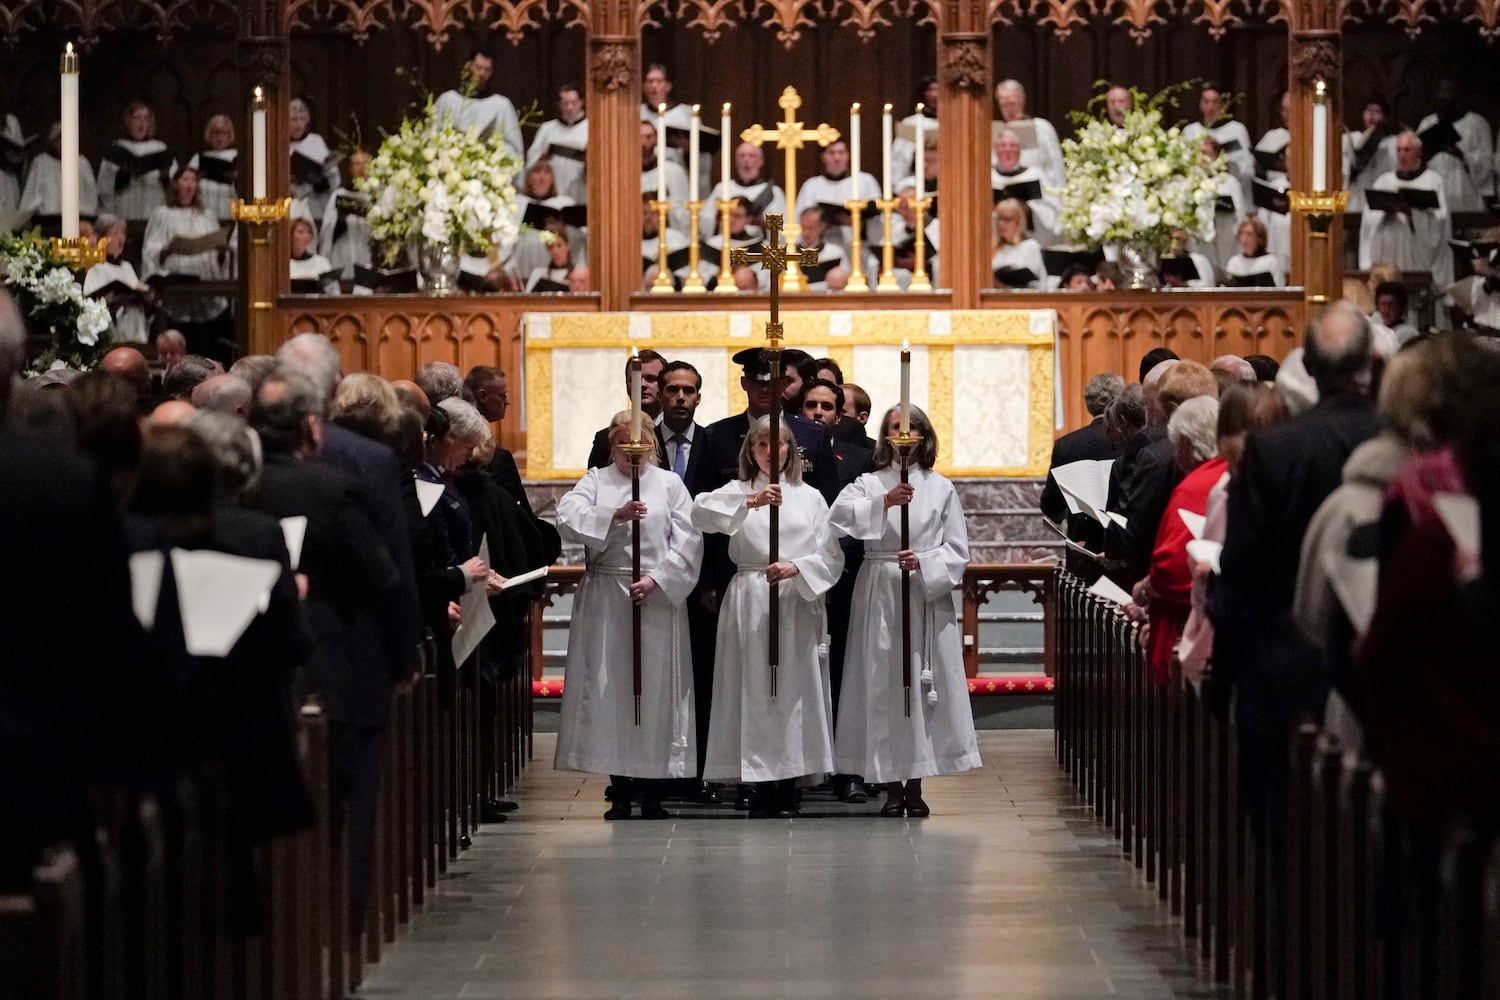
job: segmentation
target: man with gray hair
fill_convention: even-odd
[[[1311,321],[1305,341],[1304,362],[1318,389],[1318,402],[1302,415],[1248,435],[1239,469],[1228,488],[1226,534],[1218,583],[1210,592],[1208,610],[1215,626],[1214,659],[1215,692],[1225,708],[1232,690],[1240,744],[1241,796],[1260,845],[1273,892],[1279,892],[1283,873],[1288,740],[1299,716],[1306,711],[1321,719],[1329,684],[1324,664],[1298,636],[1291,612],[1303,538],[1316,509],[1340,483],[1342,467],[1354,449],[1377,432],[1376,410],[1371,399],[1372,343],[1368,319],[1352,304],[1340,301]]]
[[[446,362],[439,362],[426,363],[417,373],[414,380],[426,395],[430,405],[435,406],[444,399],[460,396],[463,389],[463,375],[456,366]]]
[[[1090,537],[1096,544],[1092,546],[1097,549],[1102,541],[1102,530],[1092,530],[1086,522],[1092,522],[1097,529],[1097,522],[1087,516],[1070,516],[1066,500],[1052,475],[1050,470],[1080,461],[1116,459],[1118,451],[1107,434],[1103,415],[1108,406],[1124,388],[1124,378],[1114,373],[1104,373],[1092,377],[1084,391],[1085,407],[1091,418],[1090,423],[1055,440],[1047,478],[1041,497],[1040,505],[1043,515],[1053,523],[1061,525],[1067,520],[1068,537],[1088,546]],[[1082,557],[1069,554],[1069,568]]]
[[[201,411],[207,410],[231,416],[243,420],[247,419],[254,392],[249,383],[239,377],[228,374],[211,375],[192,390],[191,401],[194,407]]]
[[[996,86],[996,99],[1001,118],[1022,141],[1021,164],[1036,168],[1042,175],[1046,187],[1062,187],[1065,181],[1063,160],[1057,130],[1047,119],[1032,117],[1028,114],[1025,88],[1015,79],[1006,79]]]
[[[1252,383],[1258,380],[1254,367],[1241,356],[1226,354],[1215,358],[1209,367],[1218,382],[1221,394],[1231,384],[1238,382]]]
[[[338,384],[342,380],[341,360],[337,350],[325,335],[313,333],[304,333],[295,336],[283,343],[276,353],[277,364],[300,373],[309,379],[319,391],[323,393],[325,406],[331,401]]]

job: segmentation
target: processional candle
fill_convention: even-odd
[[[65,239],[77,239],[79,235],[79,191],[80,177],[79,154],[79,84],[78,59],[71,43],[67,43],[61,62],[61,214],[62,234]]]
[[[900,406],[899,410],[900,428],[900,434],[907,435],[910,431],[910,391],[911,353],[908,340],[903,340],[900,362]]]
[[[266,104],[263,89],[258,86],[254,89],[254,99],[252,113],[252,198],[263,199],[267,196],[267,131]]]

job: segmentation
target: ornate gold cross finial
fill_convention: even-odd
[[[769,213],[766,217],[766,235],[760,251],[734,249],[731,256],[731,267],[748,267],[759,265],[770,275],[769,300],[769,319],[766,328],[769,350],[779,351],[783,325],[779,322],[779,295],[784,275],[790,274],[794,267],[812,267],[818,263],[819,248],[794,249],[791,243],[781,243],[782,216]]]
[[[797,197],[796,166],[796,154],[808,141],[814,141],[823,148],[842,137],[839,131],[823,122],[813,128],[808,128],[794,116],[803,103],[795,88],[787,86],[778,100],[778,106],[784,111],[783,119],[772,129],[757,124],[743,130],[740,137],[744,141],[761,147],[774,141],[775,147],[785,152],[786,160],[784,189],[788,206],[795,206]],[[795,256],[785,262],[786,279],[794,290],[806,291],[807,281],[801,269],[804,264]],[[787,221],[784,231],[789,245],[794,245],[800,235],[800,222],[794,218]],[[773,281],[773,297],[776,285]]]

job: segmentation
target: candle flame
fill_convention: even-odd
[[[65,54],[70,56],[74,54],[74,50],[73,46],[71,42],[67,42],[65,46]]]
[[[631,357],[632,361],[637,361],[639,356],[636,346],[632,344],[631,347]]]
[[[259,86],[256,86],[253,91],[253,96],[256,101],[260,101],[264,99],[263,89]]]
[[[658,104],[657,108],[659,116],[664,116],[667,109],[667,105],[663,102]]]
[[[1315,90],[1318,97],[1323,97],[1326,93],[1326,82],[1321,78],[1317,78],[1315,85]]]
[[[695,116],[698,116],[700,112],[700,104],[693,104],[691,107],[692,114]]]
[[[725,102],[722,106],[722,114],[727,115],[731,112],[731,102]]]
[[[856,102],[852,104],[851,110],[851,114],[857,114],[860,112],[861,106],[860,102]]]
[[[909,339],[903,339],[902,348],[903,352],[909,352]]]
[[[890,114],[893,109],[893,105],[890,103],[885,103],[883,109],[885,114]]]
[[[923,113],[925,109],[925,104],[918,102],[915,107],[915,111],[919,114]]]

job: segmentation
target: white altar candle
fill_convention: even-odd
[[[721,164],[721,198],[728,200],[731,174],[730,167],[733,154],[733,145],[731,141],[731,127],[730,118],[731,104],[727,102],[722,105],[721,122],[720,156]]]
[[[908,340],[903,340],[900,361],[900,404],[899,411],[900,421],[899,425],[901,435],[909,435],[910,427],[910,393],[911,353]]]
[[[886,103],[883,110],[882,123],[882,198],[888,201],[892,198],[891,153],[893,135],[892,104]]]
[[[923,103],[918,103],[915,109],[916,113],[915,130],[915,162],[914,166],[915,180],[915,198],[920,201],[925,195],[925,156],[924,115],[925,107]]]
[[[637,350],[632,346],[630,366],[631,420],[632,436],[632,442],[641,442],[643,409],[642,402],[642,377],[641,364]]]
[[[690,125],[689,170],[689,200],[697,200],[699,192],[698,180],[699,176],[700,118],[700,105],[694,104],[692,108],[692,115]]]
[[[665,115],[667,108],[666,103],[659,103],[658,108],[658,116],[657,125],[658,131],[657,160],[656,169],[658,174],[657,195],[657,200],[664,203],[667,198],[667,192],[665,175],[666,153],[667,148]]]
[[[267,197],[267,131],[266,104],[262,88],[257,86],[254,91],[254,98],[252,114],[252,198],[263,199]]]
[[[859,178],[861,167],[860,113],[860,104],[856,102],[851,106],[850,123],[850,137],[849,141],[850,153],[850,200],[859,200]]]
[[[62,236],[67,239],[77,239],[79,235],[79,193],[80,177],[79,144],[79,87],[78,60],[71,43],[67,43],[61,62],[61,214]]]
[[[1326,102],[1326,83],[1320,78],[1316,83],[1313,110],[1313,126],[1312,153],[1313,173],[1312,184],[1314,192],[1323,192],[1327,190],[1327,162],[1328,110]]]

